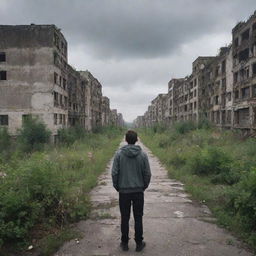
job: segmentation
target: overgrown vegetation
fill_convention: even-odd
[[[245,240],[256,250],[256,143],[256,138],[243,138],[238,132],[226,131],[220,131],[213,128],[207,122],[203,121],[197,125],[190,122],[176,124],[172,128],[156,127],[149,129],[140,130],[140,136],[145,144],[153,151],[166,166],[169,172],[170,177],[180,180],[185,183],[186,189],[197,199],[207,204],[211,209],[217,218],[219,223],[229,229],[237,233],[239,237]]]
[[[13,152],[5,153],[10,143],[10,137],[6,130],[0,130],[0,142],[4,144],[0,149],[0,251],[7,247],[11,244],[11,247],[21,248],[28,245],[29,241],[34,239],[39,240],[44,237],[44,244],[47,239],[43,234],[50,234],[52,229],[59,230],[66,227],[68,223],[74,222],[87,217],[90,210],[90,203],[88,192],[96,185],[98,175],[105,170],[106,165],[120,142],[121,138],[121,129],[110,127],[102,129],[99,133],[87,133],[78,127],[59,131],[61,145],[43,147],[48,144],[50,138],[50,134],[45,127],[38,120],[30,119],[24,123],[16,142],[11,143]],[[49,249],[42,245],[41,255],[49,255]],[[62,237],[63,232],[55,231]],[[56,245],[51,244],[52,249],[56,247]]]

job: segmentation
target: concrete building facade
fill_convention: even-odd
[[[28,115],[36,116],[50,129],[53,135],[57,135],[58,129],[70,126],[79,125],[88,130],[91,130],[106,123],[102,121],[102,86],[96,78],[88,71],[84,71],[78,72],[68,64],[68,44],[64,36],[58,28],[54,25],[0,25],[0,127],[7,127],[10,134],[15,135]]]
[[[219,54],[215,56],[198,57],[192,64],[192,74],[187,77],[179,79],[173,79],[168,83],[166,124],[171,125],[175,122],[190,120],[196,122],[206,119],[221,128],[234,129],[240,129],[247,133],[256,133],[256,11],[247,21],[238,23],[232,31],[232,42],[229,46],[220,48]],[[145,114],[136,119],[136,125],[141,124],[148,127],[156,124],[162,122],[162,114],[157,111],[159,104],[155,98],[152,102]],[[164,98],[161,103],[164,104]]]

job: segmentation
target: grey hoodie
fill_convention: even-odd
[[[128,144],[128,145],[122,147],[115,155],[113,164],[112,169],[112,179],[114,188],[121,193],[126,193],[141,192],[145,190],[148,186],[150,182],[151,174],[148,158],[146,154],[142,151],[141,146]]]

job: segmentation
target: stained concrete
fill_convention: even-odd
[[[144,237],[147,245],[143,252],[137,254],[134,250],[135,248],[133,224],[133,220],[130,221],[130,235],[131,239],[129,244],[130,250],[127,252],[122,252],[119,247],[120,239],[120,217],[118,205],[118,193],[112,188],[112,184],[110,172],[111,162],[106,171],[99,179],[99,184],[91,193],[91,197],[94,208],[90,219],[86,221],[82,221],[77,224],[77,229],[81,231],[83,237],[78,243],[74,240],[66,243],[54,256],[108,256],[127,255],[169,256],[246,256],[254,255],[242,247],[242,244],[228,232],[214,224],[214,220],[207,206],[193,201],[188,194],[184,191],[183,184],[177,181],[168,178],[166,169],[161,164],[158,160],[144,145],[140,144],[148,154],[153,176],[151,183],[145,194],[144,229]]]

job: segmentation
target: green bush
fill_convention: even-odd
[[[188,121],[184,122],[178,122],[174,124],[174,129],[175,129],[177,133],[182,134],[188,133],[188,132],[196,129],[197,127],[196,123],[195,123],[191,121]]]
[[[0,249],[3,244],[9,243],[14,245],[18,242],[24,242],[28,237],[31,229],[35,229],[38,223],[47,229],[50,226],[55,229],[67,223],[86,218],[90,210],[90,200],[88,194],[91,189],[97,184],[97,177],[105,168],[107,163],[113,154],[121,138],[119,131],[112,139],[108,138],[108,133],[98,134],[91,133],[86,135],[86,140],[82,141],[76,141],[71,147],[58,147],[54,149],[50,148],[47,152],[35,152],[20,158],[14,157],[7,162],[0,162]]]
[[[186,168],[193,173],[199,175],[211,175],[211,180],[213,183],[232,184],[237,183],[239,180],[241,175],[240,170],[237,165],[233,162],[232,158],[229,154],[219,147],[213,146],[208,146],[203,148],[195,154],[191,155],[188,159]]]
[[[23,151],[26,152],[30,152],[43,149],[44,145],[48,143],[49,143],[51,134],[51,132],[47,129],[45,124],[40,121],[36,118],[29,116],[23,123],[22,128],[19,130],[18,139],[19,148]]]
[[[246,175],[244,175],[240,182],[234,186],[233,191],[236,191],[233,198],[232,199],[233,203],[233,207],[237,216],[241,223],[242,224],[249,230],[247,231],[252,231],[256,232],[256,168],[254,168]]]
[[[71,145],[72,145],[75,141],[84,139],[86,137],[87,133],[83,127],[79,126],[73,126],[75,127],[63,128],[59,129],[58,132],[58,142],[62,144]]]
[[[212,125],[208,119],[200,119],[197,125],[198,129],[207,129],[205,130],[210,129],[212,128]]]

